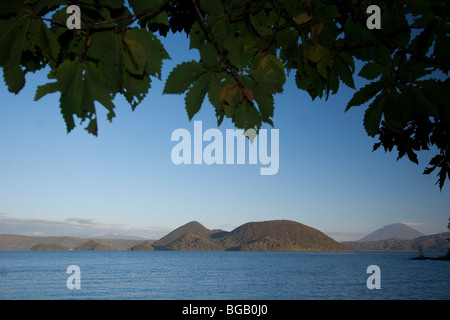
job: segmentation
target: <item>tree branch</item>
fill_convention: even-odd
[[[227,70],[230,74],[236,81],[240,88],[244,87],[242,83],[241,83],[235,70],[226,56],[226,55],[223,49],[218,42],[213,33],[206,20],[203,16],[199,7],[196,0],[192,0],[193,5],[201,22],[203,27],[206,31],[210,37],[211,41],[219,53],[227,68]]]
[[[276,33],[278,30],[280,18],[281,16],[282,8],[281,4],[277,1],[277,7],[278,11],[277,12],[277,17],[274,26],[272,30],[271,38],[270,39],[263,51],[267,51],[269,49],[273,42],[274,42]]]
[[[159,10],[168,4],[171,0],[164,0],[163,2],[156,6],[136,13],[128,15],[124,15],[109,19],[95,22],[83,23],[82,28],[90,29],[90,28],[101,25],[118,22],[124,20],[131,19],[128,25],[132,23],[138,18],[144,15],[150,14],[155,12]],[[61,20],[46,18],[40,16],[34,13],[29,17],[36,19],[49,22],[53,24],[62,26],[67,28],[66,22]]]

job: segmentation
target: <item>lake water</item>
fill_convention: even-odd
[[[408,259],[418,254],[394,253],[310,253],[288,252],[192,252],[170,251],[0,251],[0,299],[157,299],[170,300],[251,299],[260,300],[337,299],[450,299],[450,261],[424,260],[420,261]],[[66,282],[71,275],[66,272],[69,265],[77,265],[80,269],[80,289],[68,289]],[[380,269],[380,289],[368,289],[366,282],[371,275],[366,272],[369,265],[377,265]]]

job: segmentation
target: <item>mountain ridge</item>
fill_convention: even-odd
[[[421,250],[425,252],[446,252],[448,247],[448,238],[450,238],[450,232],[446,232],[417,238],[412,240],[393,239],[374,241],[346,241],[338,243],[318,230],[295,221],[283,220],[269,220],[269,221],[245,223],[231,231],[225,231],[218,229],[210,230],[196,221],[192,221],[174,230],[159,240],[125,240],[92,238],[98,243],[112,247],[116,250],[211,250],[272,251],[333,251],[352,250],[358,252],[417,252]],[[98,250],[104,247],[91,242],[91,246],[83,246],[89,239],[64,236],[53,236],[47,237],[0,234],[0,250],[68,250],[87,249]]]

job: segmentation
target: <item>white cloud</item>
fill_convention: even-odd
[[[63,220],[44,218],[14,218],[4,215],[0,215],[0,233],[28,235],[51,236],[81,236],[94,237],[108,234],[121,235],[129,237],[137,237],[151,239],[159,239],[171,231],[171,229],[155,227],[146,227],[134,228],[119,224],[106,224],[94,219],[76,217]]]

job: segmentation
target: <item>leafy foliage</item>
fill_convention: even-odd
[[[207,96],[215,110],[219,126],[226,116],[240,129],[259,129],[265,123],[273,126],[274,94],[282,93],[287,73],[294,72],[297,88],[307,91],[313,100],[337,93],[342,84],[355,89],[356,60],[364,64],[358,75],[368,82],[356,91],[346,107],[367,106],[363,124],[368,135],[378,139],[373,150],[381,147],[390,152],[396,147],[399,159],[406,155],[413,163],[418,163],[417,153],[433,146],[438,150],[423,173],[429,174],[438,169],[438,183],[441,190],[446,179],[450,179],[450,124],[449,89],[450,5],[448,1],[434,0],[383,0],[375,2],[381,9],[381,29],[370,30],[366,27],[368,0],[182,0],[76,1],[82,12],[82,29],[70,31],[66,26],[68,1],[52,0],[41,1],[33,0],[10,1],[0,0],[0,60],[5,82],[10,92],[18,94],[25,84],[25,74],[50,66],[49,83],[38,86],[35,101],[50,93],[60,92],[60,108],[69,132],[75,127],[77,119],[84,123],[88,132],[98,135],[95,100],[108,110],[108,121],[115,117],[113,100],[117,94],[122,94],[134,110],[146,96],[153,77],[160,78],[163,60],[170,58],[155,33],[165,36],[169,32],[184,32],[189,39],[191,49],[199,50],[200,60],[180,63],[170,74],[165,84],[164,94],[185,94],[186,113],[191,120],[199,110]]]

